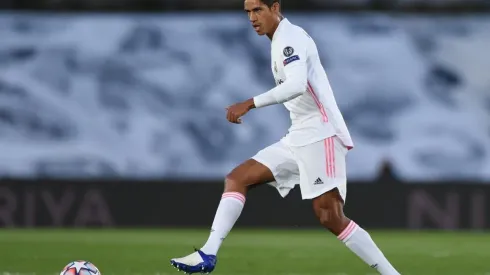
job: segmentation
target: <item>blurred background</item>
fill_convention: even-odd
[[[92,260],[104,274],[172,274],[167,258],[185,255],[205,241],[222,192],[224,176],[235,166],[283,136],[290,124],[288,113],[281,104],[248,113],[242,126],[226,122],[224,107],[264,92],[275,85],[270,67],[270,40],[256,35],[248,21],[241,0],[4,0],[0,1],[0,228],[0,274],[56,274],[68,261],[79,259]],[[490,234],[485,233],[490,225],[490,0],[283,0],[283,13],[291,22],[302,26],[315,40],[338,102],[356,146],[348,155],[348,191],[346,213],[369,231],[385,253],[404,274],[446,274],[462,275],[489,274]],[[265,187],[252,190],[243,213],[224,247],[217,274],[374,274],[330,235],[321,230],[308,201],[302,201],[298,189],[283,200],[274,188]]]

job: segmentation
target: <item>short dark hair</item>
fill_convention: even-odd
[[[281,6],[281,0],[260,0],[269,7],[273,7],[271,6],[275,3],[279,3]]]

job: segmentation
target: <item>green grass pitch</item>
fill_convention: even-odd
[[[209,233],[205,230],[25,230],[10,229],[0,231],[0,275],[51,275],[58,274],[67,263],[73,260],[87,260],[93,262],[100,270],[103,275],[164,275],[183,274],[176,271],[169,263],[170,258],[185,255],[193,251],[193,246],[200,247]],[[354,275],[376,274],[334,237],[325,231],[285,230],[235,230],[227,237],[218,257],[218,265],[213,274],[218,275],[274,274],[295,275]],[[373,238],[393,264],[405,275],[490,275],[490,233],[395,232],[387,231],[371,231]]]

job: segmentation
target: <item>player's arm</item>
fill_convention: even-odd
[[[301,95],[307,91],[308,80],[307,77],[307,63],[306,65],[307,53],[306,44],[304,39],[298,39],[285,44],[281,47],[282,53],[281,52],[284,66],[284,71],[286,78],[285,82],[268,91],[253,98],[254,107],[258,108],[276,104],[284,103]]]
[[[284,72],[286,79],[282,84],[264,93],[240,103],[235,104],[226,108],[227,112],[227,120],[233,123],[241,123],[241,117],[246,114],[249,110],[253,109],[286,102],[299,96],[306,92],[308,83],[307,74],[307,50],[306,46],[308,37],[304,36],[296,37],[292,36],[288,41],[284,41],[283,45],[279,48],[281,52],[282,60],[284,67]]]

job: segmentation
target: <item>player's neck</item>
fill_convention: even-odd
[[[279,25],[284,18],[281,14],[278,18],[278,19],[271,32],[267,34],[267,35],[272,42],[272,40],[273,39],[275,32],[276,32]]]

